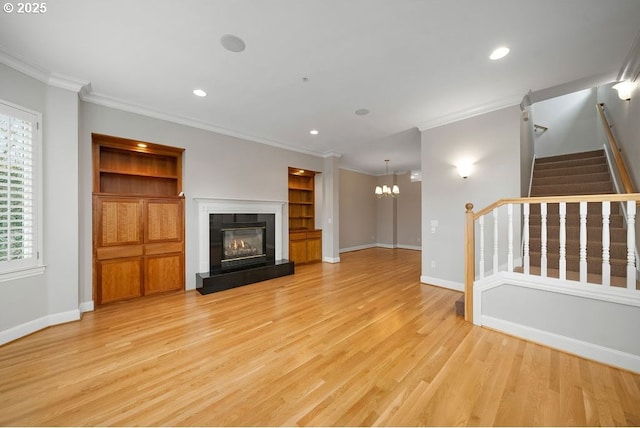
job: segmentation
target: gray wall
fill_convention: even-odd
[[[602,149],[602,142],[597,139],[597,113],[596,106],[597,100],[595,88],[580,91],[536,103],[532,107],[532,121],[537,124],[548,127],[548,131],[535,133],[535,152],[537,158],[572,153]]]
[[[377,181],[375,176],[348,170],[340,169],[340,202],[339,206],[340,222],[340,250],[375,246],[377,233],[376,208],[377,201],[373,192]]]
[[[613,84],[600,86],[597,90],[597,103],[605,103],[605,110],[620,149],[621,149],[625,162],[635,186],[636,191],[640,191],[640,90],[636,88],[632,95],[631,100],[627,101],[620,100],[617,95],[617,91],[612,89]],[[603,145],[606,139],[603,129],[600,125],[597,132],[600,137],[600,144]]]
[[[461,288],[464,280],[464,245],[465,203],[471,202],[477,211],[501,198],[520,196],[520,108],[515,106],[423,131],[422,137],[422,281],[453,288]],[[455,165],[462,159],[473,160],[473,169],[469,178],[463,179],[458,175]],[[438,225],[432,234],[431,221],[437,221]],[[514,241],[520,241],[518,235]]]
[[[384,197],[376,200],[376,214],[377,245],[385,247],[394,248],[397,244],[397,202],[396,198]],[[377,185],[381,186],[386,185],[391,187],[398,182],[394,174],[382,176],[377,176]]]
[[[400,195],[397,199],[397,245],[402,248],[421,249],[421,182],[411,182],[410,177],[410,173],[397,175],[397,182],[400,188]]]
[[[640,308],[634,306],[525,287],[507,284],[487,290],[482,296],[482,314],[491,317],[524,326],[635,355],[640,356],[640,341],[628,339],[638,335],[634,333],[635,326],[640,325]]]
[[[640,91],[637,86],[632,94],[632,98],[628,101],[620,100],[617,95],[617,91],[611,88],[615,83],[601,86],[597,89],[597,102],[605,104],[605,111],[609,121],[612,126],[612,130],[625,162],[636,192],[640,192]],[[637,215],[635,224],[636,230],[636,250],[640,239],[640,216]],[[602,144],[607,140],[603,130],[602,125],[598,125],[598,131]],[[640,266],[636,265],[636,269],[640,272]]]
[[[43,200],[44,242],[43,255],[46,266],[44,274],[0,283],[0,333],[19,326],[29,325],[35,327],[48,325],[51,316],[55,316],[57,321],[76,319],[80,302],[78,278],[79,231],[78,226],[78,160],[77,156],[78,112],[78,98],[75,92],[48,86],[0,63],[0,98],[29,109],[41,112],[43,116]]]
[[[528,119],[526,121],[521,113],[520,128],[520,167],[521,171],[520,180],[521,186],[520,197],[529,197],[529,192],[533,167],[533,161],[535,157],[535,140],[531,108],[529,105],[524,113]]]
[[[397,174],[378,177],[363,173],[341,169],[340,174],[340,250],[344,251],[375,246],[420,249],[421,233],[421,182],[410,182],[410,174]],[[375,185],[389,184],[396,182],[399,186],[401,194],[396,198],[385,198],[377,199],[374,194]]]

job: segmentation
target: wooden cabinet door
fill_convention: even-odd
[[[149,243],[166,242],[171,241],[175,242],[183,240],[183,200],[175,200],[151,199],[146,202],[145,217],[145,242]]]
[[[151,256],[145,257],[145,280],[144,284],[145,294],[153,294],[161,292],[180,290],[184,287],[184,258],[181,253],[177,254]]]
[[[143,208],[142,202],[138,199],[111,197],[97,197],[94,204],[95,216],[94,226],[96,231],[96,247],[118,246],[123,245],[142,244],[143,240],[142,214]]]
[[[294,262],[297,264],[305,263],[307,260],[307,244],[306,240],[301,240],[297,241],[290,241],[289,252],[289,260]]]
[[[142,257],[131,257],[100,261],[96,262],[98,287],[98,303],[104,303],[136,297],[142,296]]]
[[[322,242],[321,238],[312,238],[307,240],[307,262],[314,262],[322,260]]]

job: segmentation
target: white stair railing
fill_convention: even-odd
[[[531,266],[540,266],[540,276],[544,277],[549,276],[549,259],[557,260],[558,273],[556,277],[562,280],[577,280],[581,283],[596,283],[604,287],[623,286],[630,290],[637,290],[636,241],[636,207],[640,199],[640,193],[627,194],[585,195],[578,196],[503,199],[475,213],[472,204],[467,204],[467,227],[473,228],[465,234],[473,245],[467,244],[466,259],[467,270],[471,265],[472,275],[466,273],[465,298],[472,299],[473,281],[485,278],[488,272],[485,268],[487,249],[492,255],[492,276],[501,271],[520,272],[524,275],[531,275],[532,271]],[[624,227],[626,227],[626,268],[621,262],[620,247],[616,250],[618,254],[615,269],[612,269],[611,223],[611,202],[624,204]],[[567,242],[568,214],[568,204],[578,205],[578,213],[571,216],[579,226],[579,245],[578,250],[568,248]],[[534,206],[539,213],[540,229],[540,249],[532,253],[532,245],[531,222],[537,215],[532,214]],[[521,214],[522,222],[522,258],[515,259],[514,249],[519,246],[514,244],[514,227]],[[588,225],[597,224],[601,221],[602,233],[599,237],[588,236]],[[589,206],[600,204],[601,212],[596,223],[589,215]],[[589,251],[588,245],[592,245],[597,239],[601,239],[602,253],[596,255],[593,250]],[[485,235],[487,227],[493,228],[490,232],[493,236],[491,249],[485,248]],[[577,261],[578,273],[569,275],[568,261],[572,260],[573,267]],[[557,240],[558,245],[557,252],[554,244],[552,254],[549,247],[549,239]],[[558,236],[549,237],[548,230],[558,227]],[[500,209],[506,205],[506,221],[501,220]],[[549,212],[556,212],[557,208],[558,219],[549,216]],[[494,221],[487,223],[484,218],[490,214]],[[473,239],[476,232],[476,221],[478,225],[478,239]],[[594,271],[600,271],[600,278],[594,275]],[[476,249],[480,259],[475,260]],[[516,209],[521,213],[514,217]],[[624,283],[620,285],[620,278],[624,278]],[[554,218],[553,223],[549,222],[549,218]],[[472,267],[477,263],[478,269]],[[615,285],[612,280],[615,275]]]

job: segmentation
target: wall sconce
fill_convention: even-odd
[[[471,173],[472,167],[472,163],[468,161],[464,161],[457,164],[457,170],[459,175],[464,179],[466,179]]]
[[[623,81],[613,86],[613,89],[617,90],[618,96],[621,100],[625,100],[627,101],[631,99],[631,93],[635,86],[635,83],[630,81]]]

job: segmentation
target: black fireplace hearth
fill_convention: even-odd
[[[294,272],[294,263],[287,260],[275,260],[275,214],[236,213],[234,214],[210,214],[209,218],[210,262],[210,271],[206,273],[197,273],[196,278],[198,291],[202,294],[206,294],[295,273]]]

